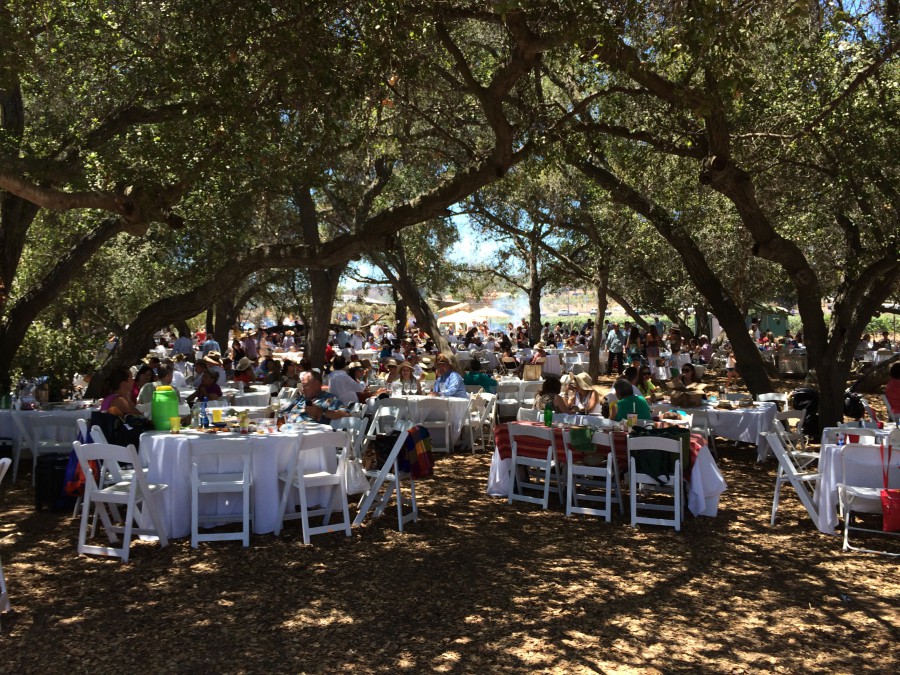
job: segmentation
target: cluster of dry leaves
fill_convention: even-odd
[[[62,513],[34,512],[29,475],[0,492],[0,550],[15,612],[1,617],[4,672],[126,672],[140,669],[173,671],[412,672],[556,671],[571,672],[832,672],[893,671],[897,668],[900,583],[896,561],[875,555],[841,553],[839,537],[820,534],[788,488],[776,527],[768,527],[775,463],[755,464],[755,449],[719,443],[719,465],[729,485],[715,519],[689,517],[681,533],[650,527],[633,530],[621,516],[609,524],[588,516],[566,517],[558,504],[547,511],[486,496],[489,455],[456,454],[438,459],[434,478],[417,484],[420,519],[401,534],[390,516],[367,522],[348,539],[341,534],[320,536],[304,547],[295,522],[280,536],[256,535],[246,550],[237,542],[209,543],[194,551],[187,540],[173,541],[166,550],[145,542],[134,543],[130,563],[76,555],[77,521]]]

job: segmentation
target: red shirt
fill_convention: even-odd
[[[885,388],[885,395],[890,405],[893,412],[900,412],[900,379],[890,378]]]

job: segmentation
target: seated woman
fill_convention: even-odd
[[[288,360],[284,360],[283,365],[281,379],[281,388],[296,388],[299,384],[299,380],[298,363]]]
[[[134,379],[129,369],[122,367],[118,367],[113,369],[107,379],[107,393],[100,404],[100,412],[108,413],[119,416],[130,415],[141,415],[140,411],[136,408],[132,394]]]
[[[241,382],[246,386],[248,386],[255,381],[255,372],[252,363],[248,357],[245,356],[239,360],[234,369],[234,373],[233,378],[235,383]]]
[[[570,408],[579,413],[588,414],[600,414],[602,410],[603,396],[602,390],[599,386],[594,384],[589,374],[582,372],[574,377],[574,388],[568,402]]]
[[[413,365],[407,361],[403,361],[398,368],[398,377],[396,381],[400,382],[402,386],[402,394],[422,395],[422,393],[419,381],[415,378]]]
[[[153,394],[158,386],[172,386],[174,370],[170,365],[160,365],[158,372],[158,380],[154,382],[149,382],[143,386],[138,396],[136,403],[141,404],[145,404],[152,403],[153,399]]]
[[[681,369],[681,374],[675,380],[676,384],[680,383],[686,386],[690,384],[696,384],[700,383],[700,379],[697,376],[696,371],[693,365],[688,363],[683,365]]]
[[[383,365],[384,371],[386,375],[384,379],[386,384],[388,384],[399,381],[399,375],[398,364],[396,360],[390,357]]]
[[[133,381],[131,395],[131,400],[136,402],[141,391],[146,384],[155,381],[155,374],[153,369],[151,366],[144,364],[138,370]]]
[[[643,396],[647,398],[652,396],[657,387],[653,382],[651,378],[652,374],[650,369],[647,365],[640,369],[636,386]]]
[[[549,402],[555,413],[572,413],[574,411],[560,394],[561,390],[561,382],[560,378],[554,377],[547,377],[544,381],[541,389],[534,401],[534,408],[540,410],[544,410]]]
[[[465,375],[464,380],[464,384],[468,385],[481,386],[485,392],[492,393],[496,393],[497,381],[489,375],[481,371],[481,365],[479,359],[473,357],[470,362],[470,369]]]
[[[268,364],[267,371],[264,381],[265,384],[280,384],[282,375],[282,367],[281,362],[273,359],[267,359]]]
[[[185,400],[190,407],[196,401],[201,401],[205,398],[209,401],[215,401],[222,398],[222,391],[218,384],[216,375],[208,369],[202,373],[201,383],[194,392]]]

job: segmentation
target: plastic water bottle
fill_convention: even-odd
[[[245,391],[244,386],[244,382],[239,380],[238,385],[238,393],[243,395]]]
[[[553,418],[553,409],[552,404],[548,402],[545,406],[544,411],[544,422],[545,426],[550,427],[552,426]]]
[[[208,412],[208,400],[205,396],[201,404],[200,415],[200,424],[202,428],[207,428],[210,426],[210,422]]]
[[[191,428],[198,429],[200,428],[200,403],[195,402],[192,407],[191,412]]]
[[[837,434],[837,445],[842,447],[845,443],[845,433],[841,432]]]

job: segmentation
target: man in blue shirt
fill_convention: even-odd
[[[454,397],[467,398],[468,396],[462,376],[454,369],[448,357],[443,354],[439,354],[435,360],[435,368],[437,375],[431,395],[446,397]]]
[[[211,351],[222,353],[219,344],[213,337],[210,333],[204,343],[203,343],[201,348],[203,356],[207,356]]]

